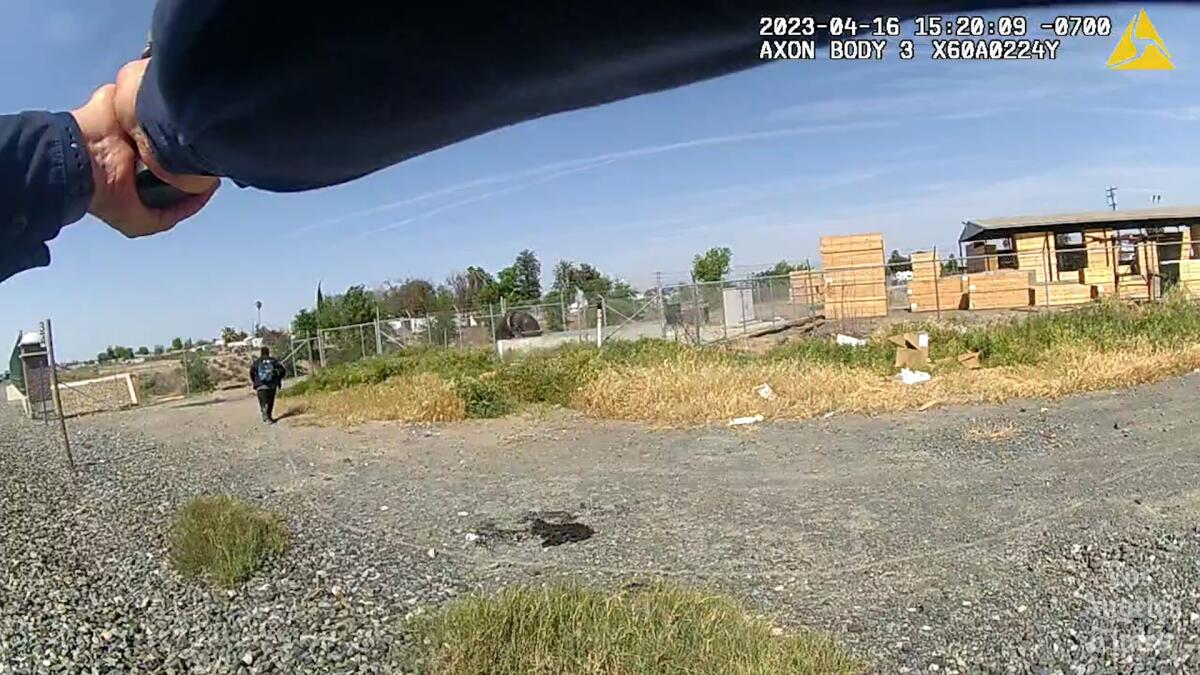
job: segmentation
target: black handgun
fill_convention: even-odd
[[[139,161],[135,178],[136,191],[142,203],[151,208],[167,208],[177,203],[189,195],[187,193],[163,181],[147,168],[143,162]],[[140,58],[147,58],[151,57],[153,41],[151,37],[147,42]]]

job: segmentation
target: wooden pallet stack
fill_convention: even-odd
[[[824,283],[820,273],[810,270],[797,270],[791,272],[789,276],[790,288],[790,298],[792,303],[806,305],[820,305],[824,300]]]
[[[997,270],[999,271],[966,275],[966,283],[968,295],[968,308],[972,310],[991,309],[1008,309],[1026,307],[1030,305],[1029,292],[1031,272],[1026,270]]]
[[[1179,288],[1189,297],[1195,299],[1200,298],[1200,259],[1190,259],[1179,261]]]
[[[883,237],[879,234],[822,237],[820,241],[824,290],[825,318],[834,319],[887,316],[888,305]]]
[[[1045,284],[1035,284],[1029,288],[1029,304],[1042,307],[1051,306],[1064,306],[1084,304],[1091,302],[1099,296],[1099,292],[1095,286],[1068,281]]]
[[[1042,283],[1048,279],[1052,281],[1057,278],[1057,265],[1053,238],[1047,233],[1029,233],[1027,234],[1018,234],[1013,237],[1013,244],[1016,251],[1018,268],[1022,271],[1032,273],[1032,280],[1037,283]]]
[[[932,252],[913,252],[911,256],[913,278],[909,283],[907,291],[910,312],[918,312],[966,309],[965,275],[941,276],[941,263]]]

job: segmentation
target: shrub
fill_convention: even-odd
[[[171,556],[176,569],[187,577],[207,578],[222,586],[231,587],[243,581],[256,571],[269,557],[281,554],[286,548],[287,532],[281,520],[276,516],[255,508],[236,498],[227,496],[212,496],[193,499],[184,506],[179,515],[171,538]]]
[[[494,377],[468,378],[458,381],[456,390],[463,399],[467,416],[473,418],[494,418],[504,416],[513,410],[514,406],[508,393]]]
[[[613,593],[573,586],[509,589],[491,597],[471,596],[408,623],[408,670],[439,675],[656,675],[691,673],[718,673],[732,675],[848,675],[865,671],[829,638],[803,630],[777,635],[768,621],[750,616],[729,599],[701,591],[657,585],[645,589]]]
[[[207,363],[207,359],[201,355],[188,353],[183,357],[183,364],[188,390],[192,393],[211,391],[214,385]]]

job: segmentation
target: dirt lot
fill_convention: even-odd
[[[1199,377],[1191,376],[1128,392],[1082,396],[1051,404],[1036,402],[870,418],[837,416],[810,423],[766,423],[739,433],[722,428],[668,431],[590,420],[560,409],[495,421],[426,428],[374,425],[347,430],[310,427],[295,417],[269,428],[258,424],[254,400],[241,393],[71,421],[79,442],[85,489],[135,480],[168,483],[172,492],[145,509],[162,514],[163,504],[217,486],[272,504],[313,539],[290,555],[320,558],[322,569],[363,569],[389,577],[391,593],[373,598],[392,619],[460,592],[568,576],[619,584],[655,576],[713,585],[782,620],[829,630],[880,672],[1187,672],[1200,669],[1200,532]],[[532,512],[566,511],[596,531],[590,540],[543,548],[536,540],[498,536]],[[245,648],[231,642],[206,657],[215,664]],[[321,668],[304,672],[392,672]],[[28,435],[44,430],[17,422]]]

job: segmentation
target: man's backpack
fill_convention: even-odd
[[[278,372],[277,363],[274,359],[266,358],[258,361],[256,373],[258,381],[261,386],[274,386],[278,384]]]

